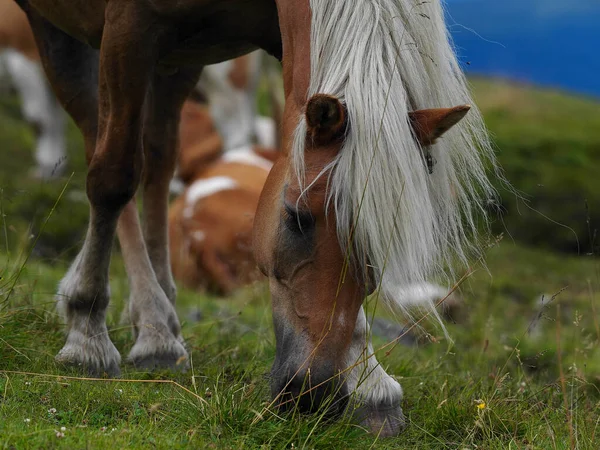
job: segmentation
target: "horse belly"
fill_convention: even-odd
[[[62,30],[73,37],[90,45],[95,48],[99,48],[100,46],[104,24],[105,10],[106,0],[27,0],[27,2],[49,21]]]
[[[177,19],[179,26],[179,40],[162,59],[163,64],[181,64],[192,63],[203,66],[239,57],[260,48],[280,58],[281,50],[281,39],[276,5],[274,0],[181,0],[182,4]],[[153,0],[155,4],[168,0]],[[168,11],[174,17],[175,11]],[[180,15],[183,10],[186,15]]]

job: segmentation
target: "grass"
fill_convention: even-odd
[[[600,373],[599,332],[590,300],[600,287],[597,260],[559,257],[504,242],[489,252],[488,265],[494,277],[479,269],[463,286],[466,321],[448,326],[455,343],[451,347],[440,332],[434,333],[436,342],[414,347],[394,346],[390,353],[380,352],[380,360],[401,382],[407,394],[403,406],[411,422],[408,430],[398,438],[379,441],[345,419],[331,423],[319,416],[282,416],[268,408],[268,370],[273,360],[275,347],[266,287],[260,284],[222,300],[187,291],[180,292],[179,310],[193,362],[193,372],[145,374],[126,366],[121,380],[92,381],[54,362],[53,357],[63,344],[63,328],[52,306],[53,289],[66,267],[33,261],[24,268],[9,301],[3,300],[0,316],[0,444],[7,448],[159,447],[276,448],[367,448],[374,444],[378,448],[569,448],[569,426],[580,449],[593,449],[600,419]],[[115,256],[111,277],[113,300],[109,316],[111,337],[124,356],[133,343],[130,328],[117,323],[128,290],[119,257]],[[3,263],[3,299],[19,265]],[[536,298],[541,292],[556,293],[568,287],[544,306]],[[531,334],[526,331],[537,316],[540,322]],[[203,315],[199,322],[190,317],[198,307]],[[387,343],[375,337],[376,348]],[[63,438],[55,436],[65,426]]]
[[[432,338],[417,347],[389,344],[379,337],[373,338],[380,362],[401,381],[406,394],[403,407],[411,424],[399,438],[382,440],[368,434],[345,418],[333,421],[322,416],[279,415],[269,407],[268,372],[276,353],[267,287],[260,283],[223,300],[181,289],[177,306],[191,354],[193,369],[186,373],[143,373],[126,366],[119,380],[91,380],[53,361],[64,340],[63,326],[53,307],[53,293],[81,239],[87,208],[81,198],[84,183],[80,141],[71,125],[69,132],[70,167],[75,173],[61,198],[67,178],[48,184],[29,179],[31,136],[19,117],[13,99],[0,101],[0,185],[3,189],[0,264],[0,448],[260,448],[502,449],[596,449],[600,434],[600,304],[600,261],[593,255],[569,256],[513,242],[508,235],[487,253],[488,270],[478,266],[461,287],[464,320],[447,326],[454,343],[449,343],[435,324],[424,324]],[[128,292],[121,257],[115,252],[111,269],[112,302],[109,312],[110,336],[124,357],[133,344],[131,329],[118,323]],[[476,81],[477,92],[500,92],[504,85]],[[479,99],[485,112],[498,100]],[[48,219],[52,206],[60,196],[58,207]],[[520,134],[514,135],[514,148],[518,148]]]

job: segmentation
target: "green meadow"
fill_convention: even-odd
[[[178,310],[191,356],[192,369],[185,373],[171,372],[145,373],[123,364],[121,379],[91,379],[53,360],[63,344],[63,325],[54,308],[54,290],[81,243],[87,219],[84,160],[81,139],[71,123],[68,129],[68,174],[52,183],[31,179],[33,134],[21,118],[17,98],[5,94],[0,100],[0,449],[161,448],[272,449],[597,449],[600,438],[600,272],[596,232],[600,220],[600,104],[585,99],[478,78],[472,84],[489,126],[506,176],[522,196],[500,189],[504,215],[495,214],[485,264],[476,261],[457,290],[462,303],[454,321],[446,323],[449,339],[435,321],[427,319],[409,331],[417,343],[410,346],[381,335],[373,336],[379,362],[402,383],[405,393],[403,408],[409,422],[406,431],[397,438],[381,439],[364,431],[347,416],[334,420],[322,414],[279,413],[270,403],[269,372],[275,352],[268,287],[259,283],[224,299],[179,288]],[[111,338],[124,358],[133,344],[132,329],[119,321],[129,292],[122,261],[116,244],[111,271],[112,300],[108,319]],[[376,315],[390,324],[410,325],[407,319],[379,310]]]

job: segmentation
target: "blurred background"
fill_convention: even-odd
[[[447,5],[447,21],[463,68],[472,77],[479,106],[484,112],[498,148],[500,161],[510,182],[525,195],[523,203],[503,192],[506,231],[517,239],[530,244],[578,254],[593,252],[595,227],[600,223],[600,189],[594,184],[600,161],[600,117],[597,102],[600,98],[600,59],[596,48],[600,35],[597,24],[600,19],[600,3],[594,0],[569,1],[563,0],[510,0],[499,2],[483,0],[450,0]]]
[[[423,391],[421,399],[409,400],[411,407],[424,414],[436,408],[442,378],[428,391],[419,383],[425,373],[435,379],[430,361],[440,361],[436,368],[458,376],[449,382],[461,387],[469,378],[475,391],[493,396],[505,369],[511,376],[502,395],[517,402],[498,407],[508,417],[534,397],[545,404],[563,405],[558,381],[567,371],[574,409],[586,411],[577,419],[582,430],[593,426],[600,402],[600,260],[600,55],[600,2],[596,0],[448,0],[446,4],[448,25],[460,61],[470,80],[476,103],[485,117],[505,176],[517,193],[497,182],[502,212],[492,212],[492,234],[486,254],[487,266],[474,265],[472,274],[458,289],[460,311],[448,324],[456,351],[446,352],[446,346],[427,346],[413,353],[405,349],[399,358],[389,361],[393,372],[407,378],[404,387],[409,396]],[[11,307],[24,302],[51,311],[52,291],[83,239],[88,211],[85,193],[85,165],[81,137],[69,119],[65,118],[65,156],[48,171],[36,171],[35,148],[39,146],[40,122],[23,109],[17,80],[11,73],[8,47],[0,58],[0,275],[9,280],[26,254],[32,256],[20,279],[21,296],[12,296]],[[268,295],[265,286],[248,291],[212,290],[197,286],[195,291],[182,289],[180,308],[185,321],[184,334],[191,337],[203,325],[193,325],[205,315],[236,317],[228,322],[213,324],[203,339],[234,343],[260,335],[269,342],[260,361],[267,367],[275,347],[263,312],[268,310]],[[262,64],[253,109],[277,125],[280,103],[271,91],[279,82],[268,64]],[[126,297],[126,284],[120,262],[113,265],[116,305]],[[392,340],[399,332],[387,321],[379,331],[380,342]],[[38,331],[50,326],[58,349],[61,328],[54,316],[49,325],[45,319]],[[443,333],[433,325],[426,342],[444,341]],[[469,411],[473,399],[462,400],[459,395],[453,402]],[[18,363],[20,356],[8,349],[1,355]],[[449,429],[440,423],[440,434]],[[119,342],[130,342],[127,334]],[[231,326],[237,320],[244,326]]]

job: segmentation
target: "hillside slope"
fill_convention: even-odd
[[[498,151],[498,158],[507,178],[514,188],[523,194],[524,200],[519,199],[498,184],[505,214],[495,225],[495,232],[507,231],[516,239],[533,245],[573,252],[586,253],[592,250],[592,239],[600,223],[600,104],[594,101],[557,92],[516,85],[501,81],[474,78],[472,82],[476,101],[483,113]]]

